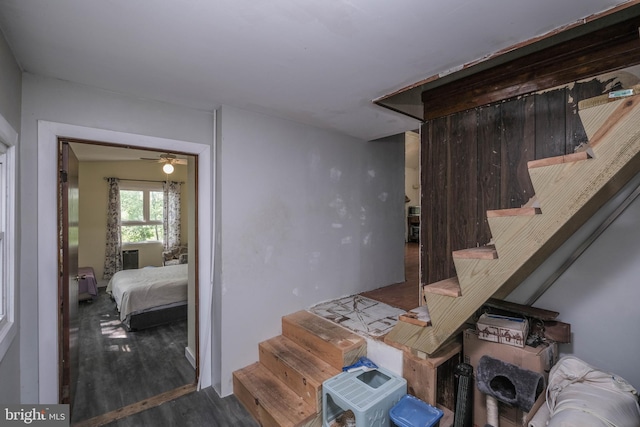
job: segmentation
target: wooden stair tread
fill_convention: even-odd
[[[488,245],[486,246],[470,248],[459,250],[453,252],[453,258],[456,259],[485,259],[483,260],[497,259],[498,255],[496,250],[495,245]]]
[[[344,367],[354,363],[362,356],[366,356],[366,339],[328,320],[304,310],[282,317],[282,334],[310,352],[322,359],[335,368],[340,370]]]
[[[304,425],[317,416],[317,412],[298,395],[279,380],[258,362],[233,372],[234,394],[261,425],[268,426],[296,427]]]
[[[593,157],[592,156],[589,151],[582,151],[580,152],[572,153],[570,154],[540,159],[529,161],[527,164],[528,168],[531,169],[548,166],[587,160]]]
[[[505,217],[514,216],[534,216],[542,213],[540,207],[522,207],[520,208],[515,208],[494,210],[490,210],[486,211],[487,218]]]
[[[314,355],[284,336],[281,335],[259,343],[259,359],[263,366],[269,370],[285,384],[300,396],[317,411],[321,411],[322,405],[322,382],[342,372]]]
[[[430,284],[428,284],[423,286],[423,293],[429,293],[443,295],[453,297],[457,297],[461,296],[461,290],[459,282],[457,277],[454,277]]]

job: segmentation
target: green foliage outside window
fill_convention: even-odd
[[[121,206],[121,218],[122,224],[121,229],[122,243],[128,243],[150,241],[162,241],[164,236],[163,229],[163,199],[164,195],[162,191],[136,190],[120,190]]]

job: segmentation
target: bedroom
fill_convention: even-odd
[[[151,192],[161,197],[163,185],[167,179],[180,184],[180,248],[188,248],[190,223],[195,209],[192,202],[193,178],[189,174],[189,162],[193,167],[195,156],[178,155],[179,161],[172,161],[175,170],[169,175],[162,171],[165,162],[158,160],[165,153],[75,142],[70,145],[79,160],[79,235],[78,258],[80,267],[91,267],[99,285],[97,297],[86,295],[79,307],[79,376],[75,404],[74,421],[80,421],[117,408],[123,401],[129,404],[164,392],[176,385],[192,384],[195,380],[196,325],[195,320],[195,285],[192,271],[188,283],[188,316],[186,307],[172,322],[167,322],[164,313],[161,318],[162,326],[132,324],[133,331],[128,331],[130,317],[124,318],[124,307],[120,298],[118,305],[105,291],[109,280],[104,276],[109,187],[106,177],[118,177],[121,194],[140,195]],[[137,265],[129,265],[115,277],[142,272],[167,276],[163,264],[169,269],[180,269],[186,282],[188,265],[168,265],[176,261],[166,260],[163,246],[162,225],[149,225],[158,235],[151,237],[139,233],[140,227],[136,225],[127,226],[126,213],[122,215],[123,228],[122,239],[122,251],[135,252]],[[124,376],[118,372],[140,372],[153,369],[156,380],[149,382],[132,375]],[[110,387],[109,399],[101,399],[100,405],[95,405],[95,395],[101,396]],[[159,361],[175,360],[176,369],[169,369]],[[140,197],[132,208],[141,207],[138,203],[149,199]],[[123,213],[130,203],[122,201]],[[162,209],[162,198],[155,207]],[[100,359],[104,364],[94,362]]]

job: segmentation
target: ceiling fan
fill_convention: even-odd
[[[141,158],[141,160],[146,160],[155,161],[159,163],[163,163],[163,168],[162,166],[163,171],[167,174],[171,174],[174,170],[174,165],[186,165],[188,160],[177,158],[174,154],[168,153],[164,153],[159,156],[159,158]]]

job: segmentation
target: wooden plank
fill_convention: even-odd
[[[515,208],[495,210],[490,210],[486,212],[487,218],[506,217],[511,216],[532,216],[536,215],[541,214],[541,209],[538,207],[524,207],[522,208]]]
[[[405,322],[413,324],[419,326],[426,327],[431,325],[431,323],[427,307],[425,306],[421,306],[399,315],[399,320]]]
[[[283,336],[278,336],[259,343],[259,359],[261,364],[270,371],[282,382],[302,397],[304,401],[317,411],[322,411],[322,383],[333,376],[338,375],[341,371],[333,367]]]
[[[366,355],[366,342],[364,338],[330,321],[306,311],[299,311],[282,318],[282,334],[337,369],[341,370],[345,366],[355,363],[359,357]]]
[[[79,422],[73,424],[74,427],[97,427],[105,425],[127,417],[158,406],[169,401],[174,400],[180,397],[187,395],[196,391],[196,384],[189,384],[141,401],[87,420]]]
[[[591,158],[591,157],[588,151],[583,151],[554,157],[535,160],[528,162],[528,168],[531,169],[560,164],[569,163],[587,160]]]
[[[451,297],[456,297],[461,296],[461,290],[459,282],[456,276],[451,278],[423,286],[423,292],[450,296]]]
[[[566,88],[543,92],[535,95],[535,158],[538,159],[568,154],[565,152],[566,146],[566,120],[565,116],[566,110]]]
[[[479,195],[477,202],[477,215],[478,221],[476,233],[478,245],[487,245],[491,240],[491,232],[485,214],[487,210],[501,208],[500,199],[501,190],[502,148],[501,109],[501,105],[493,105],[478,109],[478,139],[477,143],[478,155],[478,187]]]
[[[262,426],[296,427],[309,422],[316,417],[316,413],[303,399],[281,382],[258,362],[233,373],[234,393],[237,397]]]
[[[554,320],[558,317],[559,313],[554,311],[542,309],[530,306],[502,300],[495,298],[491,298],[486,301],[484,305],[506,311],[512,313],[545,321],[550,321]]]
[[[545,49],[451,82],[422,92],[422,98],[424,105],[424,121],[498,101],[554,87],[561,83],[573,81],[640,63],[640,47],[637,42],[640,19],[635,17],[628,20],[573,39]]]
[[[421,186],[420,194],[421,200],[420,252],[419,273],[418,280],[420,284],[428,280],[428,276],[431,271],[430,265],[432,257],[430,254],[434,249],[432,239],[433,239],[434,229],[438,228],[433,220],[433,200],[434,195],[432,190],[433,180],[433,172],[434,168],[431,163],[433,155],[431,151],[432,141],[432,127],[430,122],[424,122],[421,127],[421,141],[420,160],[421,170],[420,174]],[[419,300],[422,305],[422,288],[419,287],[420,293]]]
[[[489,245],[485,246],[465,249],[456,251],[453,252],[453,259],[477,259],[490,260],[497,259],[498,255],[496,250],[495,245]]]
[[[502,182],[500,208],[513,208],[520,207],[535,194],[527,169],[527,161],[534,159],[535,146],[534,131],[535,133],[534,100],[533,96],[502,103],[501,125],[503,130],[501,181]]]
[[[426,274],[421,277],[425,283],[435,282],[453,276],[451,272],[455,268],[450,254],[451,250],[449,235],[449,228],[448,201],[447,192],[441,190],[447,188],[450,182],[449,173],[448,134],[448,117],[431,121],[431,139],[429,143],[429,151],[430,155],[428,167],[431,174],[431,181],[429,186],[422,188],[429,193],[429,202],[425,205],[430,213],[428,220],[430,235],[424,244],[427,245],[427,265]]]
[[[451,116],[449,129],[450,151],[450,180],[447,189],[450,248],[454,250],[480,245],[477,238],[476,225],[479,221],[477,206],[478,193],[477,150],[477,114],[475,110],[469,110]],[[456,274],[452,268],[447,277],[451,276]]]

